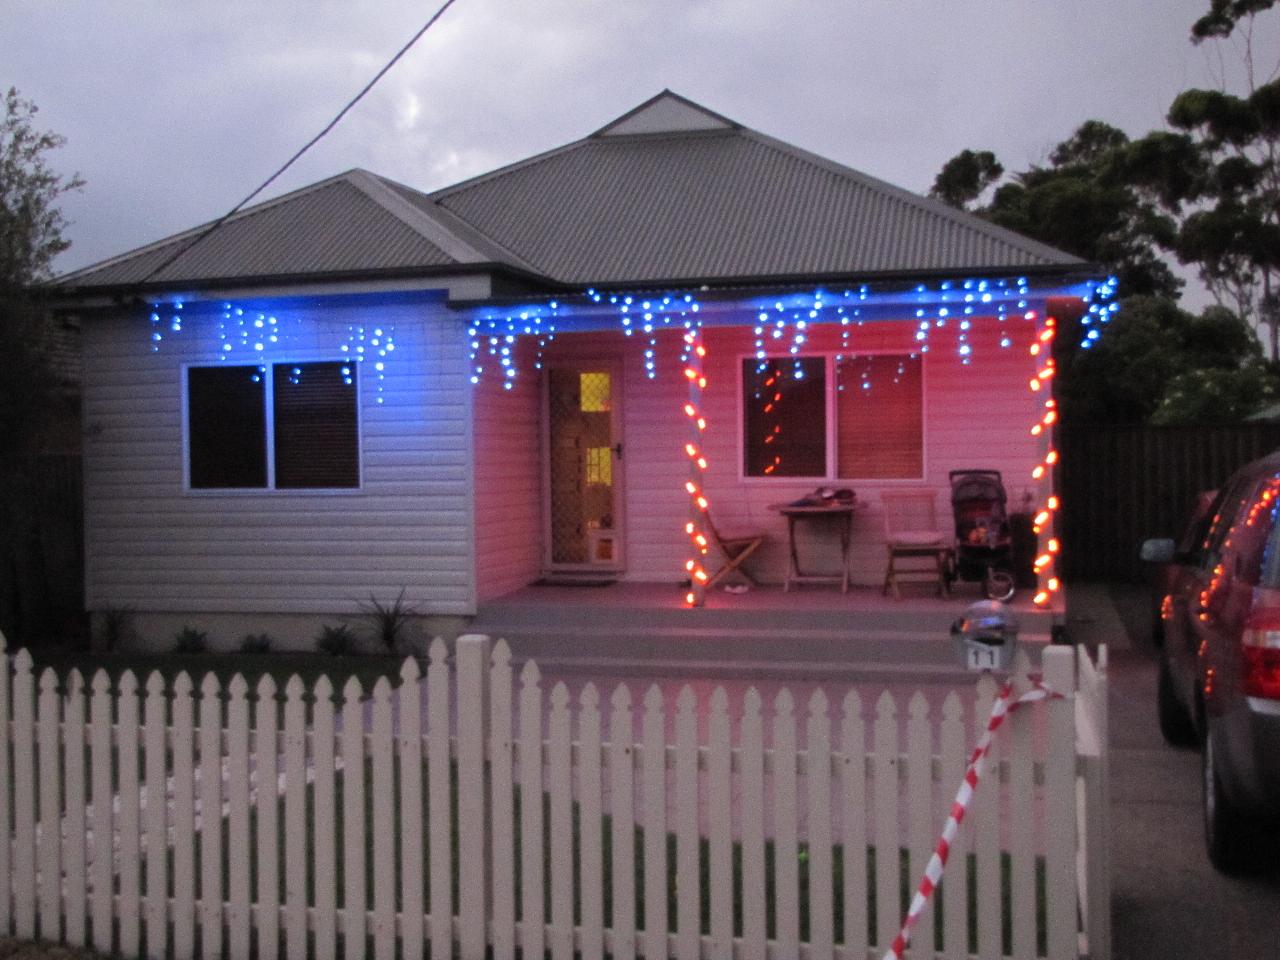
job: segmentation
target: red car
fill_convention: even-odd
[[[1161,729],[1171,743],[1201,742],[1205,829],[1210,860],[1226,871],[1259,864],[1259,854],[1280,836],[1280,522],[1280,456],[1279,452],[1248,465],[1232,476],[1206,509],[1196,515],[1181,543],[1149,541],[1142,546],[1145,558],[1168,562],[1168,588],[1161,605],[1163,633],[1158,694]]]

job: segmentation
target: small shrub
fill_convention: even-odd
[[[272,638],[266,633],[259,634],[246,634],[240,643],[239,652],[245,654],[264,654],[270,652],[272,645]]]
[[[106,652],[113,652],[136,638],[135,611],[129,607],[106,607],[100,612],[95,639],[100,649]]]
[[[356,637],[351,628],[347,624],[323,625],[315,640],[315,644],[318,650],[332,656],[344,656],[354,652]]]
[[[198,630],[190,625],[186,625],[174,635],[175,647],[175,652],[184,654],[201,653],[206,652],[208,648],[208,632]]]
[[[385,604],[372,595],[368,603],[360,603],[361,614],[371,627],[375,639],[390,653],[394,653],[411,618],[418,613],[416,608],[404,601],[405,591],[403,587],[395,601]]]

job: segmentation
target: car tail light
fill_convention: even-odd
[[[1246,696],[1280,700],[1280,592],[1270,590],[1258,591],[1272,602],[1256,603],[1245,625],[1242,638],[1243,670],[1243,686]]]

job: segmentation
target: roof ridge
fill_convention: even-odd
[[[393,189],[377,175],[362,169],[350,171],[350,182],[383,210],[400,221],[451,258],[460,263],[475,263],[484,262],[486,257],[471,244],[451,231]]]
[[[460,228],[471,236],[468,242],[478,247],[486,245],[489,249],[488,260],[495,262],[503,262],[542,276],[541,270],[504,244],[485,233],[464,217],[433,199],[431,195],[414,187],[378,174],[370,174],[392,190],[401,189],[411,192],[431,206],[431,212],[421,211],[424,216],[450,222],[449,224],[441,223],[441,228],[453,230]],[[414,205],[412,200],[406,200],[410,205]]]
[[[434,200],[431,195],[409,184],[375,173],[374,177],[393,189],[403,189],[422,198],[422,202],[431,206],[431,212],[424,211],[423,215],[449,222],[440,224],[446,229],[457,230],[470,236],[470,241],[476,248],[487,247],[490,262],[503,262],[541,276],[543,271],[503,243],[492,237],[463,216]],[[413,204],[413,200],[407,200],[408,204]]]
[[[967,227],[1025,253],[1048,259],[1072,258],[1083,264],[1087,262],[1081,258],[987,220],[971,212],[955,208],[936,199],[917,193],[865,172],[767,135],[748,127],[742,127],[738,132],[780,153],[806,161],[836,174],[854,179],[869,189],[879,191],[926,213],[939,216],[961,227]]]
[[[221,218],[215,218],[188,229],[58,276],[54,281],[55,285],[72,281],[81,276],[134,260],[187,239],[198,236],[219,222]],[[221,225],[228,225],[259,214],[287,202],[331,186],[340,181],[345,181],[357,185],[349,178],[356,173],[369,173],[359,168],[352,168],[343,172],[304,186],[237,211]]]

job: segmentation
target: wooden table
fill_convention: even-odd
[[[793,584],[808,583],[839,583],[843,593],[847,593],[849,586],[849,561],[853,515],[857,501],[832,500],[809,504],[781,503],[770,504],[768,508],[786,516],[788,524],[789,554],[789,569],[783,592],[789,591]],[[805,573],[801,570],[798,558],[796,535],[797,524],[802,521],[828,521],[837,523],[840,540],[841,558],[840,572],[823,574]]]

